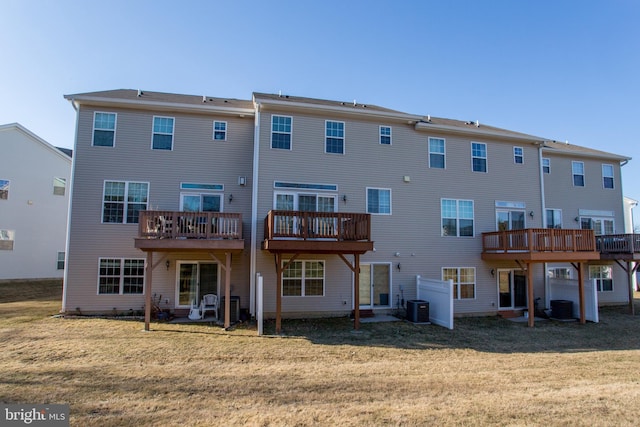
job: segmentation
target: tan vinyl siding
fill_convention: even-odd
[[[71,230],[69,243],[66,311],[75,311],[77,306],[83,311],[138,310],[144,303],[144,295],[97,295],[98,259],[102,257],[127,258],[146,258],[146,254],[134,248],[133,238],[138,234],[138,224],[105,224],[101,223],[104,180],[149,182],[148,209],[180,210],[180,182],[224,184],[223,211],[228,212],[239,212],[243,214],[243,235],[247,248],[250,237],[251,183],[253,136],[253,118],[213,115],[158,112],[137,110],[96,108],[95,110],[117,113],[117,126],[114,147],[91,147],[94,109],[82,106],[79,115],[71,219]],[[175,117],[173,151],[151,150],[152,120],[154,114]],[[164,262],[153,270],[153,293],[168,295],[173,308],[175,288],[175,260],[194,258],[188,254],[168,254],[172,266],[167,273]],[[234,256],[232,273],[233,295],[241,296],[241,303],[244,308],[249,304],[248,253]],[[212,135],[213,120],[227,121],[227,141],[214,141]],[[238,186],[238,176],[247,176],[247,186]],[[158,261],[163,255],[156,252],[153,261]],[[233,194],[233,203],[228,201],[229,194]]]
[[[262,220],[273,206],[273,181],[336,184],[337,205],[339,211],[366,212],[366,187],[391,189],[392,215],[372,215],[372,236],[376,250],[361,256],[361,262],[392,262],[392,290],[390,300],[394,307],[402,285],[405,300],[415,298],[415,274],[440,280],[442,267],[476,267],[476,299],[455,301],[456,313],[489,312],[497,308],[497,280],[489,274],[490,268],[480,258],[482,246],[481,232],[496,230],[495,200],[526,202],[526,212],[534,211],[533,218],[526,214],[527,227],[542,227],[542,213],[539,179],[538,152],[536,146],[481,139],[474,139],[439,133],[419,132],[405,122],[355,120],[347,117],[299,114],[293,115],[292,150],[271,149],[269,145],[271,116],[277,111],[264,111],[261,116],[260,181],[258,208],[258,238],[263,236]],[[352,273],[336,255],[327,258],[327,293],[325,298],[299,298],[296,309],[309,305],[309,310],[330,312],[352,308]],[[474,200],[475,237],[441,237],[440,198]],[[324,120],[345,121],[345,155],[324,154]],[[258,269],[265,278],[265,311],[273,311],[275,306],[275,275],[272,255],[258,250]],[[429,136],[446,138],[446,169],[428,168],[428,140]],[[471,170],[471,140],[488,144],[488,173],[478,173]],[[379,128],[381,124],[393,127],[393,145],[379,145]],[[524,164],[514,164],[513,145],[524,147]],[[341,283],[338,294],[331,294],[329,283]],[[342,297],[347,292],[349,296],[348,307],[342,306]],[[403,176],[410,176],[410,182],[403,182]],[[523,185],[507,185],[514,182],[527,183]],[[342,195],[347,195],[347,202],[342,202]],[[283,299],[283,312],[288,307]]]

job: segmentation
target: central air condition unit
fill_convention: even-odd
[[[235,323],[239,321],[240,317],[240,296],[231,296],[230,301],[230,322]],[[219,309],[220,313],[220,320],[223,321],[225,320],[225,309],[226,305],[225,298],[223,295],[220,300],[220,305]]]

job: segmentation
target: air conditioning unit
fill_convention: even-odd
[[[240,296],[231,296],[230,301],[230,322],[235,323],[239,321],[240,317]],[[225,297],[223,296],[220,300],[219,313],[220,311],[220,320],[224,322],[225,318],[225,305],[226,307]]]

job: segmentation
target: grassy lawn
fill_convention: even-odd
[[[207,325],[153,323],[151,332],[143,332],[143,322],[129,320],[51,317],[60,309],[60,283],[26,283],[0,284],[0,401],[7,403],[70,403],[72,426],[166,426],[255,425],[259,426],[306,425],[547,425],[551,426],[638,425],[640,394],[640,315],[629,316],[626,307],[602,308],[600,324],[538,322],[535,328],[498,318],[457,318],[454,332],[434,325],[415,325],[403,322],[364,324],[356,334],[349,319],[283,321],[284,336],[257,337],[255,327],[241,325],[230,331]],[[267,323],[264,331],[273,335],[274,323]]]

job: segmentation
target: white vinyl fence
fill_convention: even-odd
[[[454,328],[453,317],[454,312],[453,307],[453,280],[445,281],[422,278],[420,275],[416,275],[417,299],[429,302],[429,320],[433,323],[447,328],[452,330]]]

